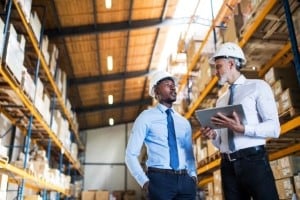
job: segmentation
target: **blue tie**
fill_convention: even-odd
[[[228,129],[228,146],[230,151],[234,151],[235,150],[234,137],[233,131],[230,129]],[[230,84],[229,91],[230,89],[230,94],[229,98],[228,105],[232,105],[233,101],[233,98],[234,90],[236,86],[236,84],[232,84],[231,86]]]
[[[174,123],[173,118],[171,114],[171,109],[167,109],[166,111],[167,115],[167,119],[168,135],[168,141],[170,157],[170,165],[172,169],[178,169],[179,165],[178,153],[177,148],[176,138],[175,134]]]

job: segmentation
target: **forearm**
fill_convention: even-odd
[[[125,162],[127,167],[131,174],[141,187],[149,180],[140,164],[137,156],[130,155],[126,153]]]

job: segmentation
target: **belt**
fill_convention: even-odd
[[[230,161],[230,162],[235,161],[239,159],[244,158],[248,156],[256,154],[261,152],[265,152],[265,148],[264,145],[259,145],[261,146],[257,146],[241,149],[232,153],[221,153],[221,158],[225,160]]]
[[[185,175],[188,174],[186,169],[177,170],[171,169],[165,169],[150,167],[148,167],[148,172],[164,173],[167,174],[181,175]]]

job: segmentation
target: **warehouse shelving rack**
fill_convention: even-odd
[[[244,28],[239,42],[239,46],[243,47],[248,41],[268,14],[270,12],[277,2],[276,0],[269,0],[265,2],[265,6],[257,12],[250,23]],[[258,77],[263,77],[266,72],[277,62],[284,56],[288,55],[283,62],[286,64],[291,62],[293,58],[300,55],[295,55],[288,54],[295,43],[295,41],[291,41],[294,43],[288,42],[283,46],[265,65],[264,64],[258,73]],[[184,116],[188,119],[193,115],[195,110],[196,110],[206,97],[213,89],[217,82],[217,77],[213,77],[212,79],[201,93],[195,102]],[[296,143],[294,144],[286,144],[285,147],[275,152],[269,153],[269,159],[274,160],[300,151],[300,143]],[[300,116],[297,116],[280,125],[281,129],[280,137],[286,136],[290,132],[300,127]],[[221,159],[218,157],[216,157],[208,163],[203,166],[197,168],[197,175],[202,175],[206,173],[211,172],[219,167]],[[213,181],[212,175],[208,175],[201,179],[199,183],[200,186],[204,186],[208,183]],[[201,47],[199,51],[195,57],[196,61],[188,68],[190,72],[194,67],[201,54]],[[199,130],[193,134],[193,140],[197,139],[201,134]],[[290,34],[294,34],[294,29],[288,26]],[[298,59],[298,63],[294,63],[296,64],[297,71],[299,71],[299,56]],[[203,44],[205,44],[209,34],[211,34],[211,28]],[[291,14],[286,12],[286,16],[287,15]]]
[[[224,1],[222,5],[218,14],[210,27],[202,43],[195,55],[193,56],[192,61],[189,65],[187,74],[181,78],[180,86],[179,87],[179,91],[183,91],[181,90],[186,86],[188,78],[187,80],[187,78],[192,70],[194,69],[201,55],[204,48],[208,41],[210,35],[214,30],[215,26],[217,26],[226,16],[230,15],[231,11],[231,8],[238,4],[238,0],[227,0],[229,1]],[[190,112],[189,110],[189,115],[195,111],[192,108]]]
[[[26,30],[31,42],[38,57],[40,59],[41,65],[45,73],[53,91],[64,115],[67,119],[70,125],[70,127],[74,134],[76,138],[78,144],[81,149],[85,149],[80,139],[78,131],[75,127],[75,125],[72,119],[70,114],[67,110],[58,87],[55,82],[53,77],[50,72],[49,68],[41,51],[39,46],[39,42],[37,41],[31,28],[29,24],[28,24],[21,8],[17,1],[18,0],[13,0],[15,6],[17,10],[23,24]]]
[[[31,140],[48,150],[47,155],[49,160],[51,150],[52,151],[59,155],[59,171],[61,172],[62,168],[62,164],[64,156],[68,166],[68,174],[70,174],[70,165],[81,175],[83,174],[80,164],[71,154],[69,151],[58,138],[55,133],[51,130],[50,126],[45,121],[33,103],[24,91],[19,81],[14,76],[8,68],[3,60],[1,58],[0,73],[0,79],[5,88],[14,92],[13,98],[8,95],[2,94],[0,99],[1,103],[0,110],[11,122],[11,123],[19,128],[23,134],[27,137],[24,148],[26,153],[28,153]],[[52,92],[52,96],[57,99],[60,109],[69,122],[70,128],[75,136],[80,149],[84,148],[79,138],[78,131],[75,127],[70,114],[67,110],[63,102],[62,96],[50,72],[43,55],[40,49],[40,45],[35,38],[31,27],[27,22],[18,2],[15,0],[10,0],[7,6],[7,19],[10,18],[12,3],[12,1],[17,11],[29,37],[29,40],[33,46],[38,58],[38,70],[40,63],[51,86]],[[28,171],[26,167],[27,154],[25,154],[24,169],[16,167],[8,163],[8,159],[3,156],[0,160],[0,168],[5,171],[10,175],[12,175],[19,185],[18,192],[18,199],[22,199],[24,187],[30,186],[44,190],[44,199],[47,190],[55,191],[65,195],[69,195],[69,191],[66,189],[56,185],[47,180],[35,176],[32,172]],[[5,28],[5,37],[7,41],[7,34],[8,28]],[[6,20],[6,27],[9,27],[9,20]],[[16,103],[14,97],[18,99]]]

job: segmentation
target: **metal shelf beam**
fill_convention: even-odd
[[[33,175],[30,174],[22,169],[16,167],[12,165],[6,163],[6,161],[0,159],[0,168],[6,170],[23,179],[25,179],[31,182],[27,182],[27,184],[37,187],[41,189],[47,188],[48,189],[57,191],[66,195],[68,195],[68,194],[67,190],[51,183],[50,183],[43,179],[38,178]]]

